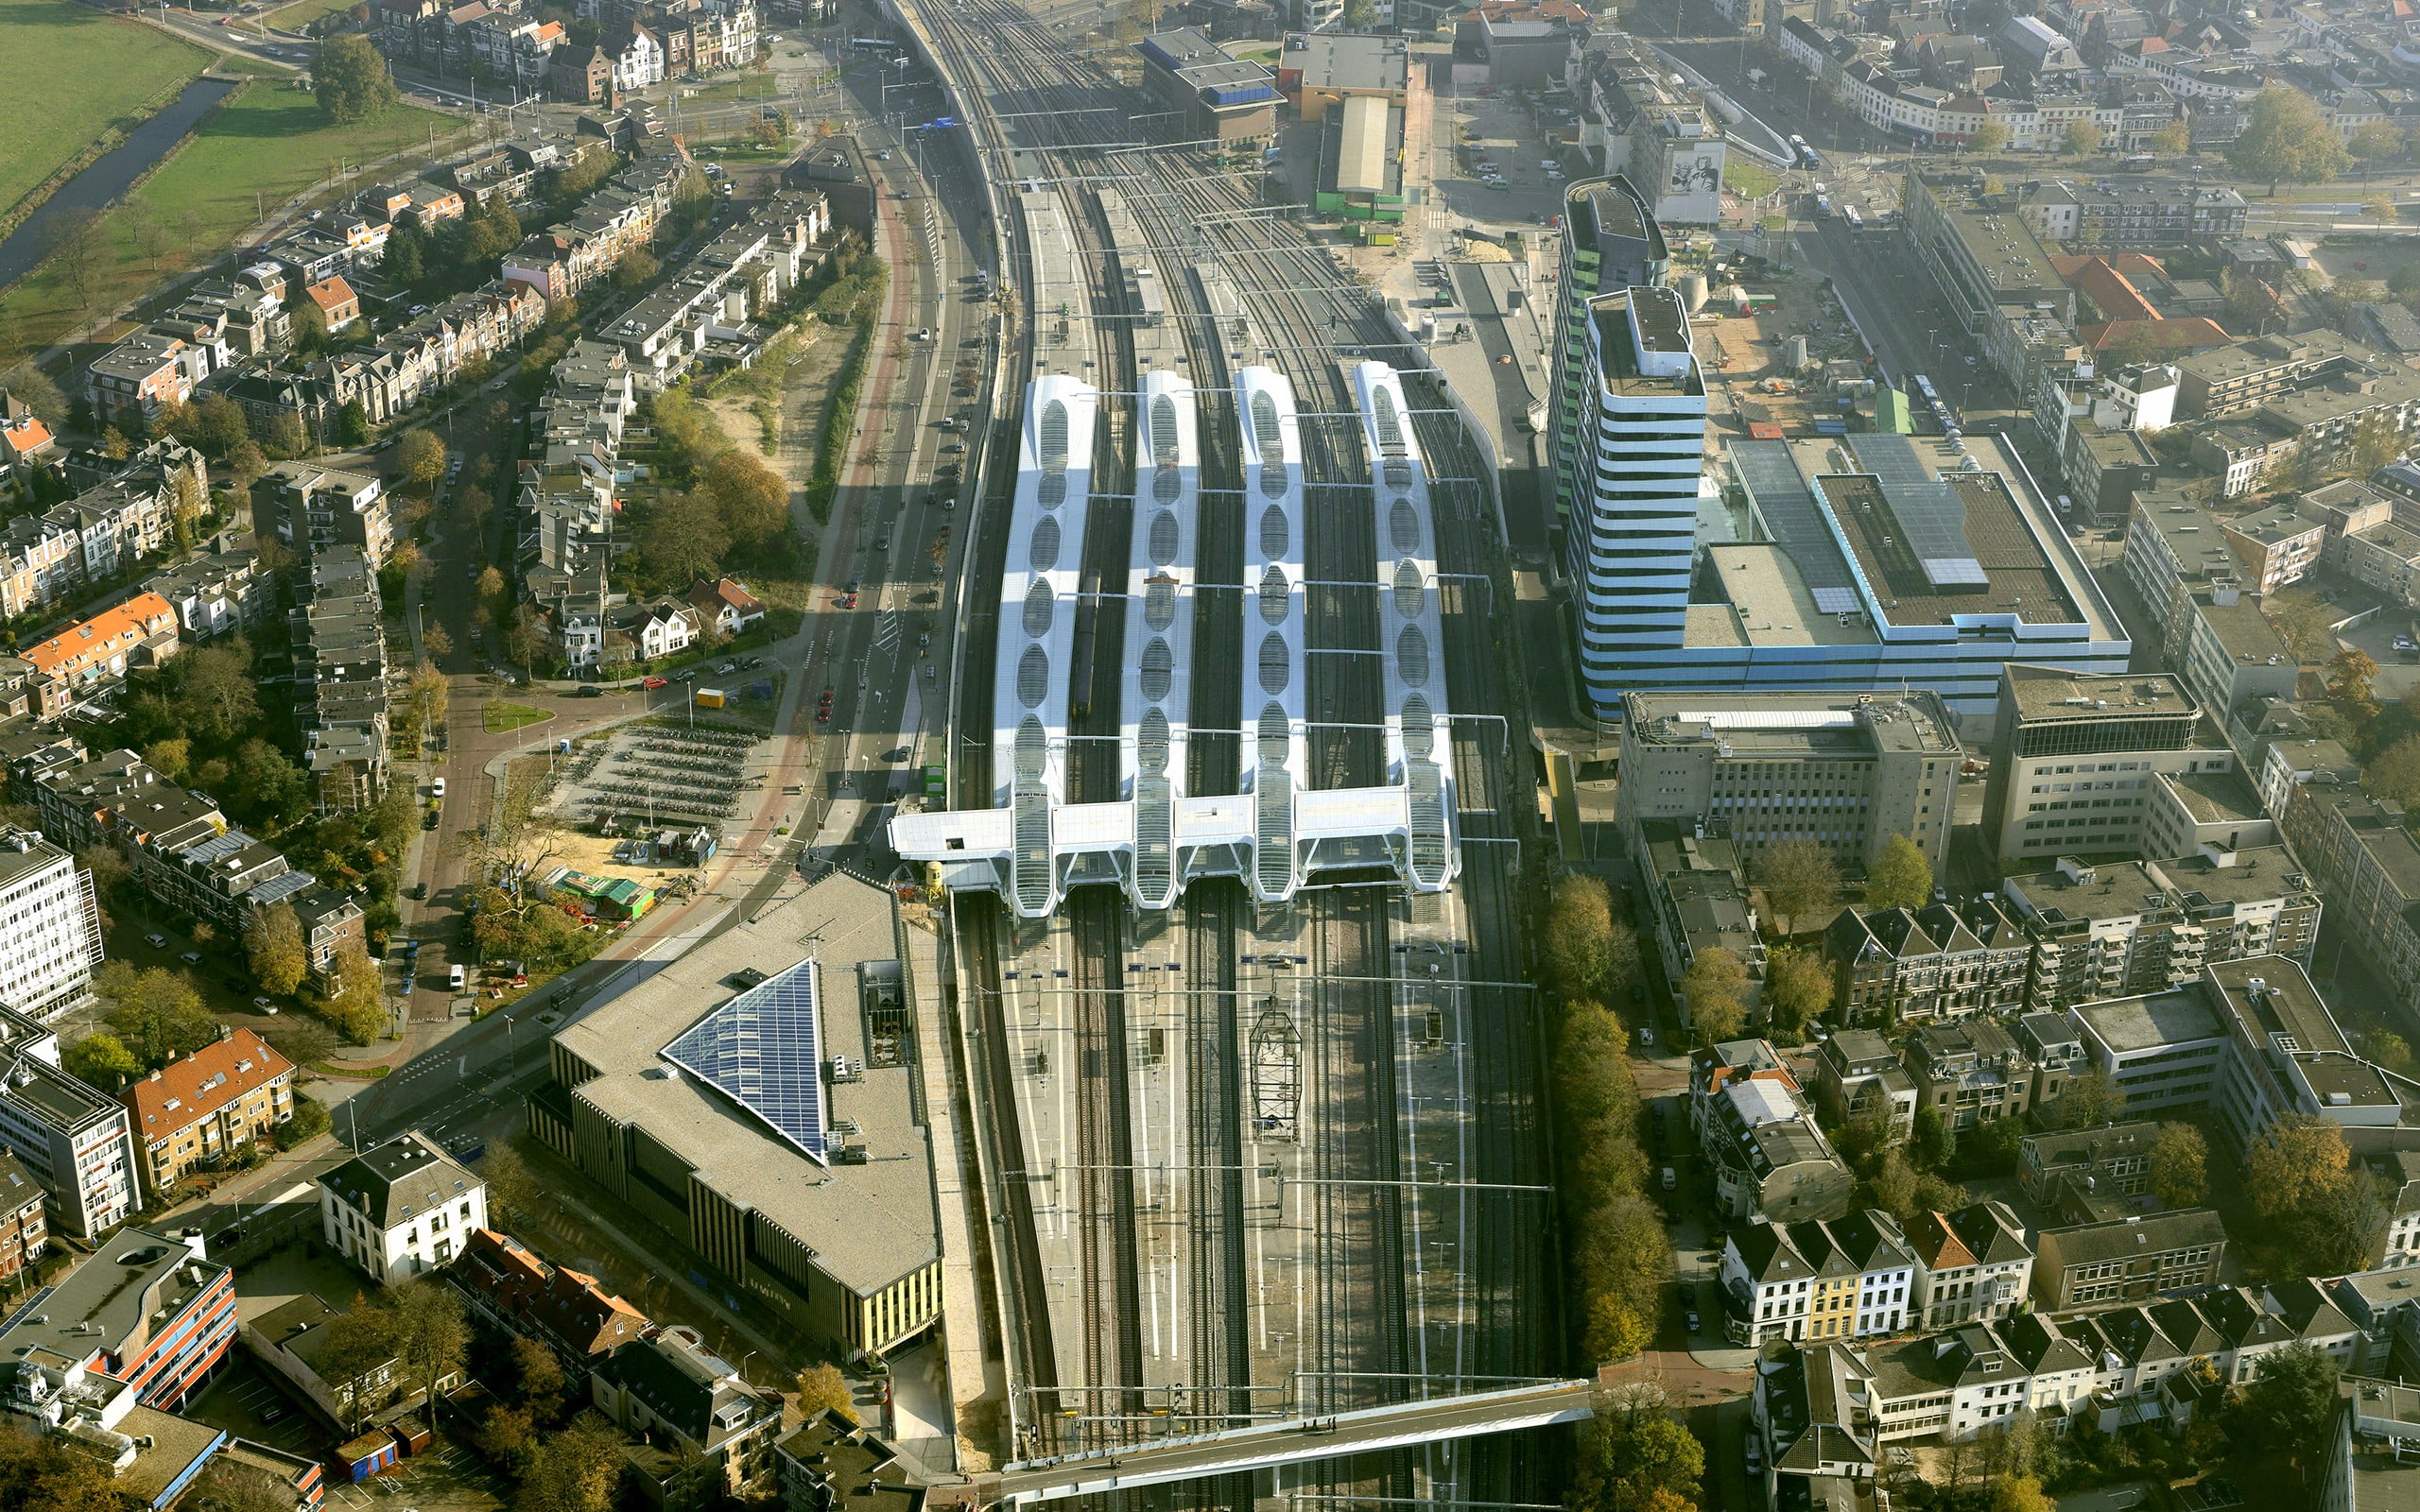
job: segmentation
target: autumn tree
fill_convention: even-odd
[[[827,1411],[837,1412],[853,1424],[861,1420],[854,1401],[854,1393],[846,1377],[835,1365],[823,1363],[802,1369],[796,1379],[798,1407],[803,1417],[815,1418]]]
[[[413,668],[406,685],[406,702],[424,730],[432,730],[445,723],[450,702],[450,685],[445,676],[431,660],[424,658]]]
[[[2096,1126],[2116,1121],[2123,1114],[2125,1097],[2123,1089],[2104,1072],[2096,1069],[2067,1081],[2039,1117],[2046,1125],[2063,1128],[2077,1128]]]
[[[1967,146],[1972,152],[1987,156],[1997,154],[2006,148],[2012,137],[2011,129],[2001,121],[1987,119],[1968,137]]]
[[[1678,987],[1687,1005],[1687,1015],[1702,1044],[1712,1044],[1737,1037],[1744,1025],[1749,978],[1745,965],[1733,952],[1719,946],[1701,951],[1683,974]]]
[[[515,1387],[523,1402],[541,1418],[551,1419],[568,1384],[565,1373],[553,1350],[534,1337],[515,1337],[509,1351],[512,1363]]]
[[[2308,94],[2284,84],[2270,84],[2255,98],[2245,129],[2226,150],[2227,161],[2236,173],[2244,179],[2268,181],[2273,197],[2282,182],[2324,182],[2343,172],[2351,161],[2347,146],[2324,110]]]
[[[2394,800],[2409,807],[2420,800],[2420,731],[2404,736],[2387,747],[2362,768],[2361,780],[2364,790],[2375,796]]]
[[[1968,1192],[1932,1172],[1918,1170],[1902,1146],[1886,1147],[1873,1175],[1860,1183],[1857,1198],[1858,1206],[1879,1208],[1891,1213],[1905,1229],[1913,1230],[1927,1211],[1949,1211],[1965,1206],[1971,1200]]]
[[[2375,661],[2358,646],[2344,646],[2328,662],[2327,696],[2340,713],[2358,731],[2377,716],[2379,706],[2374,693],[2374,681],[2378,669]]]
[[[2088,119],[2078,119],[2067,124],[2062,131],[2061,142],[2063,150],[2070,156],[2083,157],[2098,152],[2102,145],[2102,132],[2097,125]]]
[[[459,1294],[433,1278],[423,1277],[408,1281],[388,1294],[394,1317],[396,1353],[406,1376],[424,1393],[428,1426],[434,1433],[440,1383],[462,1370],[470,1341],[470,1328]]]
[[[2146,1155],[2150,1192],[2167,1208],[2183,1208],[2200,1205],[2207,1195],[2206,1143],[2202,1132],[2192,1125],[2173,1122],[2163,1124]]]
[[[2153,134],[2151,144],[2156,153],[2171,156],[2186,154],[2191,150],[2190,122],[2180,116]]]
[[[1801,916],[1827,911],[1837,902],[1841,874],[1828,848],[1811,838],[1789,838],[1763,850],[1754,870],[1773,911],[1791,927]]]
[[[1763,996],[1772,1037],[1785,1042],[1798,1042],[1806,1024],[1824,1020],[1833,1006],[1836,977],[1819,951],[1784,946],[1771,953]]]
[[[2039,1481],[2031,1475],[2012,1474],[1994,1477],[1990,1483],[1987,1512],[2054,1512],[2055,1503],[2044,1491]]]
[[[683,589],[699,578],[716,575],[733,541],[712,496],[700,490],[659,500],[650,509],[637,535],[637,546],[648,577],[660,587]]]
[[[1886,843],[1882,853],[1870,868],[1864,897],[1869,909],[1905,907],[1914,911],[1930,903],[1935,885],[1932,866],[1922,850],[1905,834],[1893,833]]]
[[[281,997],[292,994],[301,985],[309,968],[307,945],[299,919],[291,904],[281,902],[268,909],[253,911],[244,930],[244,941],[253,976],[265,994]]]
[[[2248,1156],[2250,1196],[2255,1210],[2266,1220],[2276,1221],[2293,1218],[2314,1208],[2346,1180],[2350,1155],[2336,1123],[2297,1109],[2281,1115],[2251,1143]]]
[[[530,1453],[512,1505],[514,1512],[612,1512],[622,1468],[621,1445],[612,1427],[596,1413],[583,1413],[563,1430],[541,1437]]]
[[[354,940],[338,948],[332,966],[337,977],[337,991],[320,998],[316,1010],[348,1043],[370,1044],[387,1024],[389,1013],[380,996],[381,982],[378,969],[361,943]]]
[[[1538,933],[1543,976],[1551,989],[1566,999],[1609,1000],[1638,970],[1638,949],[1634,933],[1613,918],[1607,887],[1596,877],[1574,873],[1557,879],[1550,892],[1547,915]]]
[[[1692,1505],[1705,1471],[1704,1448],[1676,1416],[1661,1387],[1640,1383],[1599,1393],[1593,1418],[1580,1427],[1568,1504],[1576,1512],[1650,1512],[1659,1492],[1668,1493],[1685,1506]]]
[[[542,1190],[519,1151],[510,1143],[492,1142],[479,1165],[491,1207],[507,1215],[527,1214],[535,1211]]]
[[[189,975],[161,968],[139,969],[123,960],[106,961],[95,980],[95,992],[112,1002],[105,1022],[146,1072],[163,1066],[217,1040],[219,1026]]]
[[[387,1308],[372,1303],[366,1296],[356,1293],[350,1308],[326,1323],[327,1333],[315,1365],[322,1379],[340,1389],[335,1393],[345,1415],[347,1433],[357,1431],[370,1406],[362,1399],[370,1382],[397,1358],[397,1337],[394,1315]]]
[[[446,448],[438,435],[424,428],[405,432],[393,447],[391,464],[399,480],[407,485],[425,489],[441,477],[446,464]]]

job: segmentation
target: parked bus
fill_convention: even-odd
[[[902,43],[883,38],[858,37],[851,39],[851,46],[858,50],[873,52],[888,55],[897,55],[902,49]]]
[[[1861,232],[1864,225],[1862,216],[1857,207],[1852,205],[1843,207],[1843,217],[1849,229],[1853,232]]]

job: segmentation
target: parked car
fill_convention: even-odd
[[[157,933],[152,933],[144,936],[144,942],[151,948],[156,950],[164,949],[168,942],[164,936]]]
[[[667,685],[667,680],[665,677],[652,675],[642,679],[641,686],[643,690],[651,691],[662,689]]]
[[[180,960],[190,966],[197,966],[202,963],[202,955],[197,951],[188,951],[180,954]]]

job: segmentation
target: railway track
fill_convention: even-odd
[[[1084,180],[1113,176],[1167,268],[1215,255],[1234,276],[1308,415],[1345,415],[1356,401],[1333,347],[1360,346],[1383,356],[1398,344],[1364,294],[1288,225],[1258,217],[1251,188],[1190,148],[1111,153],[1135,131],[1121,93],[1019,9],[997,0],[924,12],[955,77],[989,103],[968,114],[996,175],[1058,182],[1096,275],[1097,325],[1115,328],[1120,290],[1098,286],[1109,259]],[[1316,1218],[1322,1299],[1316,1380],[1302,1383],[1300,1405],[1369,1406],[1407,1395],[1406,1203],[1398,1137],[1394,1014],[1387,986],[1391,890],[1343,886],[1312,891],[1304,901],[1323,979],[1319,988],[1305,1041],[1318,1185],[1299,1200]],[[1238,1421],[1254,1407],[1249,1343],[1236,954],[1255,919],[1240,886],[1197,884],[1184,901],[1191,1221],[1192,1415]],[[1068,913],[1077,946],[1082,1162],[1084,1196],[1086,1383],[1033,1378],[1034,1402],[1103,1415],[1142,1412],[1132,1393],[1094,1394],[1080,1410],[1071,1387],[1135,1384],[1133,1180],[1125,1177],[1122,899],[1100,888],[1072,894]],[[1378,684],[1366,659],[1377,637],[1374,528],[1357,439],[1340,440],[1337,420],[1305,421],[1306,557],[1312,786],[1375,783],[1384,771]],[[1189,790],[1208,794],[1236,790],[1240,690],[1242,528],[1221,337],[1191,278],[1166,281],[1203,402],[1196,657]],[[1475,1373],[1545,1374],[1557,1364],[1548,1205],[1541,1198],[1463,1196]],[[1454,739],[1466,860],[1457,903],[1478,979],[1518,980],[1513,840],[1526,821],[1504,724],[1461,720]],[[1476,1182],[1545,1183],[1547,1160],[1537,1092],[1544,1062],[1530,993],[1470,988]],[[1488,576],[1443,585],[1447,672],[1456,712],[1515,713],[1524,704],[1488,610],[1511,595],[1478,489],[1439,490],[1438,553],[1443,570]],[[1536,1499],[1550,1489],[1553,1472],[1533,1453],[1482,1439],[1446,1475],[1461,1498]],[[1028,1367],[1055,1361],[1025,1193],[1010,1193],[1008,1273],[1019,1279]],[[1410,1495],[1409,1453],[1321,1471],[1323,1489]],[[1438,474],[1470,479],[1479,464],[1451,418],[1421,413],[1414,430]],[[1085,550],[1087,586],[1125,558],[1131,504],[1095,509]],[[988,757],[989,679],[969,677],[960,711],[962,773]],[[1114,724],[1121,645],[1095,639],[1089,702]],[[1131,350],[1110,331],[1098,341],[1093,381],[1115,394],[1135,387]],[[997,607],[969,593],[968,666],[987,668]],[[1105,427],[1095,488],[1131,475],[1120,453],[1132,430]],[[973,582],[998,581],[1005,529],[976,537]],[[1251,1486],[1221,1482],[1177,1498],[1201,1505],[1245,1505]],[[1022,227],[1003,225],[1004,272],[1030,265]],[[993,983],[1007,922],[996,905],[973,925],[994,930]],[[1098,792],[1098,763],[1086,756],[1071,798]],[[1031,311],[1015,382],[1034,374]],[[1013,477],[1014,430],[1002,427],[1009,463],[994,475]],[[1080,1436],[1094,1443],[1124,1437],[1106,1422]],[[959,799],[989,802],[989,772]],[[1078,1446],[1044,1434],[1035,1452]],[[994,1034],[994,1074],[1011,1071]],[[1416,377],[1415,404],[1436,396]]]

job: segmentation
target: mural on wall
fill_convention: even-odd
[[[1716,143],[1687,151],[1674,153],[1670,161],[1670,171],[1667,192],[1673,194],[1711,194],[1720,192],[1726,153],[1721,144]]]

